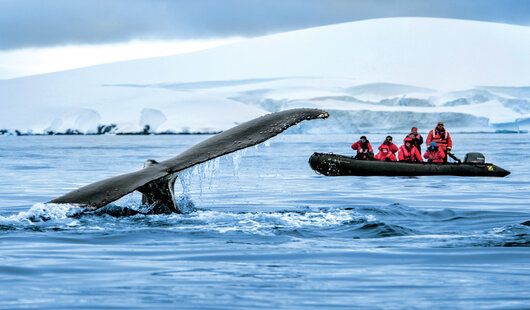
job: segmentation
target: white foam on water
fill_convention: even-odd
[[[59,224],[62,226],[74,227],[79,225],[79,221],[72,217],[80,213],[84,210],[77,205],[69,204],[36,203],[29,210],[5,216],[0,216],[0,225],[10,226],[14,228],[26,228],[30,226],[42,225],[44,223],[48,226]]]
[[[182,215],[174,215],[172,219],[178,221],[186,220],[186,225],[176,225],[175,229],[182,230],[197,229],[213,231],[220,233],[237,232],[267,236],[270,235],[275,235],[278,230],[287,230],[306,229],[311,230],[341,226],[352,221],[368,221],[367,217],[351,210],[321,210],[301,212],[292,211],[284,212],[250,212],[236,213],[222,212],[210,210],[199,210],[191,214],[185,215],[184,219]]]

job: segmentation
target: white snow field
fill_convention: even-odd
[[[325,133],[375,131],[404,131],[415,125],[423,131],[430,130],[438,120],[443,120],[452,131],[528,130],[530,126],[530,27],[462,20],[427,18],[387,18],[353,22],[265,36],[194,53],[108,64],[54,73],[0,81],[0,128],[9,134],[16,130],[25,133],[69,132],[94,133],[104,124],[110,133],[139,132],[145,130],[155,133],[172,132],[216,132],[269,112],[295,107],[318,107],[330,111],[332,117],[329,121],[304,123],[298,130]]]

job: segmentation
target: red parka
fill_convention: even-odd
[[[450,135],[449,132],[445,130],[445,131],[441,132],[439,131],[435,128],[429,132],[426,142],[427,147],[431,142],[432,141],[436,142],[439,147],[440,148],[445,152],[446,148],[452,148],[452,140]]]
[[[363,149],[367,149],[369,152],[373,152],[373,149],[369,141],[368,140],[365,144],[364,142],[364,146],[363,148],[363,143],[359,140],[351,145],[351,148],[359,153],[361,153]]]
[[[424,153],[423,157],[429,162],[436,163],[443,163],[445,158],[445,152],[440,148],[439,148],[435,151],[428,150]]]
[[[382,161],[397,161],[396,157],[393,153],[389,151],[387,146],[385,145],[379,146],[380,152],[376,154],[374,158],[377,160]],[[383,149],[387,149],[387,153],[385,153],[381,150]]]
[[[387,148],[391,153],[395,153],[398,152],[398,146],[391,142],[387,143],[386,141],[379,146],[378,150],[381,151],[382,149],[382,147],[387,147]]]
[[[411,148],[407,149],[405,145],[403,145],[399,148],[399,152],[398,155],[399,161],[418,162],[422,162],[423,160],[420,153],[419,152],[415,146],[411,146]]]
[[[422,136],[418,133],[415,134],[411,132],[404,139],[409,138],[413,140],[411,141],[412,145],[416,146],[421,155],[421,145],[423,144],[424,140]]]

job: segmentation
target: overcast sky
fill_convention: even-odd
[[[52,55],[59,60],[64,58],[64,54],[73,55],[70,63],[75,63],[74,54],[64,49],[74,46],[84,49],[104,46],[110,49],[134,41],[144,45],[145,57],[160,55],[149,51],[156,51],[158,44],[174,44],[174,48],[167,48],[168,54],[178,52],[185,42],[192,42],[199,49],[197,42],[203,42],[206,48],[226,42],[233,42],[234,38],[251,37],[290,30],[357,20],[384,17],[409,16],[457,18],[509,23],[530,26],[530,0],[316,0],[84,0],[0,0],[0,79],[29,73],[17,71],[18,66],[13,69],[17,59],[26,62],[27,67],[32,67],[32,63],[27,60],[29,50],[36,55]],[[84,61],[76,65],[62,66],[60,61],[56,63],[57,67],[28,72],[37,73],[115,60],[114,58],[93,60],[91,63],[84,52]],[[53,65],[54,61],[51,56],[42,65]],[[152,48],[147,47],[151,41],[157,44]],[[182,51],[194,50],[187,46]],[[116,50],[124,50],[122,46]],[[109,50],[108,55],[114,54]]]

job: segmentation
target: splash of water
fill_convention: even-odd
[[[237,177],[239,176],[239,171],[242,158],[247,154],[248,150],[248,148],[247,148],[240,150],[233,153],[229,155],[232,159],[233,169],[234,176]]]
[[[202,197],[204,185],[206,185],[209,190],[212,190],[213,186],[213,182],[219,169],[220,165],[220,158],[214,159],[197,166],[193,171],[197,173],[199,181],[199,186],[200,196]]]
[[[205,188],[211,191],[214,186],[214,181],[220,169],[220,164],[221,158],[215,158],[215,159],[205,162],[182,171],[178,173],[178,179],[181,188],[180,193],[176,198],[176,204],[184,209],[194,209],[194,204],[191,198],[191,193],[194,184],[198,187],[199,195],[199,199],[202,199]],[[239,177],[240,165],[242,161],[243,157],[247,155],[249,148],[246,148],[224,156],[231,162],[233,170],[233,174],[236,178]],[[258,151],[258,144],[253,148]]]

